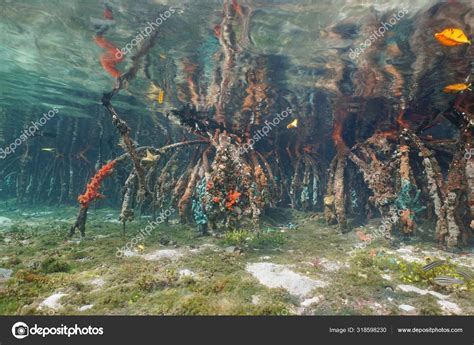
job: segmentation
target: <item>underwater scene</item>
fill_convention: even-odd
[[[291,0],[0,0],[0,315],[474,315],[474,98],[471,85],[474,70],[472,36],[474,25],[473,1]]]

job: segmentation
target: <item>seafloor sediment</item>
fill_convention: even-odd
[[[472,276],[474,264],[474,251],[472,247],[464,251],[448,252],[441,250],[433,240],[433,229],[426,224],[420,224],[415,235],[407,239],[387,240],[383,238],[370,239],[379,224],[376,219],[348,234],[341,234],[335,226],[327,226],[320,213],[306,213],[284,209],[272,210],[265,219],[260,233],[242,230],[200,237],[194,227],[180,224],[175,220],[159,225],[141,241],[117,256],[117,250],[131,241],[147,224],[147,218],[129,224],[124,237],[116,210],[104,209],[91,210],[87,238],[66,238],[67,231],[76,214],[76,208],[9,208],[0,211],[0,314],[95,315],[337,315],[474,315],[474,285],[472,281],[445,287],[433,283],[434,275],[455,274],[459,269]],[[420,268],[433,260],[445,260],[444,264],[428,272]]]

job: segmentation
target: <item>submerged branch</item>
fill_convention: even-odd
[[[209,144],[209,141],[205,140],[190,140],[192,141],[187,141],[171,144],[160,148],[156,148],[151,146],[144,146],[136,148],[136,153],[140,153],[147,150],[155,154],[161,154],[168,150],[175,148],[184,146],[188,146],[198,144]],[[128,158],[129,158],[129,153],[126,153],[116,158],[115,161],[120,162]]]

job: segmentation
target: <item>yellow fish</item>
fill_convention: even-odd
[[[462,92],[467,90],[472,91],[471,87],[471,83],[468,84],[464,83],[457,83],[459,84],[454,84],[448,85],[443,88],[443,91],[446,93],[455,93]]]
[[[161,89],[159,92],[157,99],[157,102],[160,104],[162,104],[164,100],[164,91]]]
[[[144,252],[145,248],[145,246],[141,244],[137,246],[137,251],[141,253]]]
[[[446,46],[456,46],[464,44],[471,44],[470,40],[469,40],[465,34],[462,29],[456,28],[446,28],[440,33],[435,33],[434,37],[442,44]]]
[[[41,151],[48,152],[53,152],[56,150],[53,148],[42,148]]]
[[[159,104],[162,104],[164,99],[164,91],[157,85],[153,82],[151,82],[148,90],[146,95],[149,100],[154,101],[156,100]]]
[[[293,128],[297,128],[298,123],[298,119],[293,120],[289,125],[288,123],[287,127],[288,129]]]
[[[142,158],[142,161],[150,162],[154,162],[157,161],[160,156],[158,155],[154,155],[147,149],[146,153],[146,157]]]

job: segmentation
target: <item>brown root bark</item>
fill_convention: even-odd
[[[438,240],[442,238],[448,233],[447,225],[445,199],[446,199],[445,186],[444,180],[438,162],[431,151],[424,144],[419,137],[410,130],[406,130],[406,133],[410,140],[410,144],[416,147],[417,150],[421,153],[422,159],[422,163],[426,176],[428,187],[428,193],[432,201],[435,215],[437,216],[435,235]]]
[[[125,234],[125,227],[126,223],[132,221],[134,218],[134,213],[132,205],[133,201],[132,197],[135,186],[136,173],[133,169],[126,181],[124,186],[125,190],[122,203],[121,211],[119,219],[122,223],[123,227],[123,231]]]
[[[347,228],[346,214],[345,209],[344,176],[345,167],[347,162],[347,155],[340,155],[337,161],[337,165],[334,176],[334,206],[337,220],[340,232],[345,232]]]
[[[88,207],[81,207],[78,214],[75,224],[70,228],[69,235],[71,238],[75,233],[76,229],[80,231],[81,237],[85,237],[85,227],[87,219],[88,209]]]
[[[465,233],[468,233],[461,215],[463,206],[461,202],[465,196],[467,191],[465,172],[466,161],[464,158],[464,141],[461,136],[460,148],[453,158],[453,159],[449,168],[447,186],[447,193],[445,201],[446,207],[447,233],[440,236],[439,240],[446,243],[448,247],[452,248],[459,245],[462,240]]]
[[[201,166],[201,159],[195,164],[195,165],[192,171],[185,191],[178,203],[179,215],[182,221],[186,223],[188,216],[188,210],[191,196],[192,196],[197,180],[199,170]]]
[[[335,172],[337,165],[337,161],[336,156],[331,163],[330,167],[330,171],[328,179],[327,186],[326,194],[324,198],[324,216],[327,224],[329,225],[337,223],[337,220],[334,205],[334,188]]]

